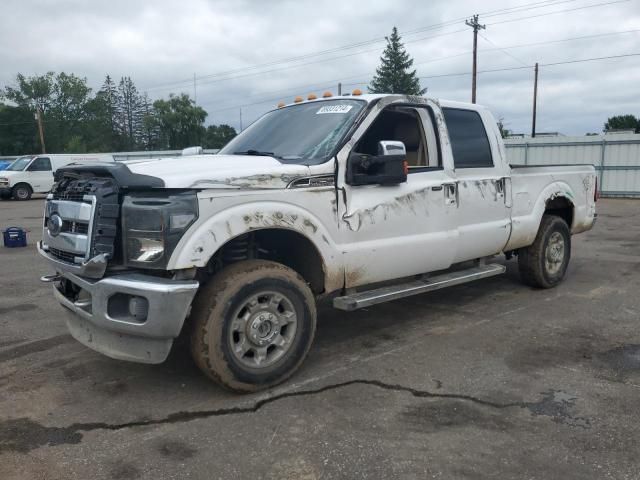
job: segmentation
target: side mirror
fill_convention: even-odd
[[[378,155],[374,156],[355,152],[351,153],[347,161],[347,165],[346,180],[347,184],[355,186],[376,184],[381,185],[393,185],[406,182],[407,180],[408,166],[406,160],[406,148],[402,141],[380,141],[378,144]]]

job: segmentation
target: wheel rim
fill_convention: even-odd
[[[18,188],[16,191],[16,196],[20,199],[26,199],[28,196],[28,190],[24,188]]]
[[[559,232],[553,232],[549,238],[545,252],[545,268],[549,274],[554,275],[558,273],[561,269],[564,261],[565,253],[565,240],[563,235]]]
[[[291,348],[297,327],[297,315],[292,301],[284,294],[273,291],[265,291],[253,295],[245,300],[240,308],[236,309],[233,315],[229,332],[229,340],[232,353],[237,361],[246,367],[262,369],[270,366],[283,357]]]

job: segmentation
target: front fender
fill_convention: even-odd
[[[230,207],[222,210],[209,217],[199,219],[186,233],[177,246],[168,263],[167,270],[174,270],[205,266],[213,255],[230,240],[250,231],[273,228],[290,230],[300,233],[314,245],[322,257],[325,277],[325,287],[328,292],[342,287],[344,276],[340,254],[328,230],[320,220],[307,210],[292,204],[281,202],[256,201]]]
[[[568,183],[561,181],[554,181],[543,188],[535,200],[535,202],[531,202],[528,192],[514,192],[512,215],[512,232],[504,251],[511,250],[531,245],[534,241],[547,204],[551,200],[560,197],[566,198],[575,210],[575,193]]]

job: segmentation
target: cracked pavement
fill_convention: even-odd
[[[533,290],[519,283],[515,261],[509,261],[507,275],[349,313],[321,307],[316,341],[304,366],[290,381],[270,391],[242,397],[222,390],[202,377],[181,345],[163,365],[151,366],[113,361],[81,346],[67,334],[60,310],[48,288],[37,280],[48,268],[35,254],[34,242],[38,239],[42,200],[0,203],[0,227],[16,224],[32,229],[28,249],[0,249],[3,274],[0,285],[0,479],[93,479],[238,478],[299,479],[367,478],[640,479],[640,296],[640,200],[601,200],[598,204],[600,217],[594,231],[574,237],[573,257],[565,283],[553,290]]]

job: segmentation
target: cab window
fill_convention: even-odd
[[[31,171],[52,171],[50,159],[46,157],[37,157],[26,170]]]
[[[474,168],[493,167],[491,148],[482,119],[476,111],[453,108],[443,108],[444,116],[451,144],[455,168]]]
[[[408,107],[390,107],[380,113],[355,147],[355,152],[371,155],[377,155],[378,142],[387,140],[402,141],[406,149],[406,158],[410,168],[429,167],[429,161],[424,132],[420,116],[416,108]]]

